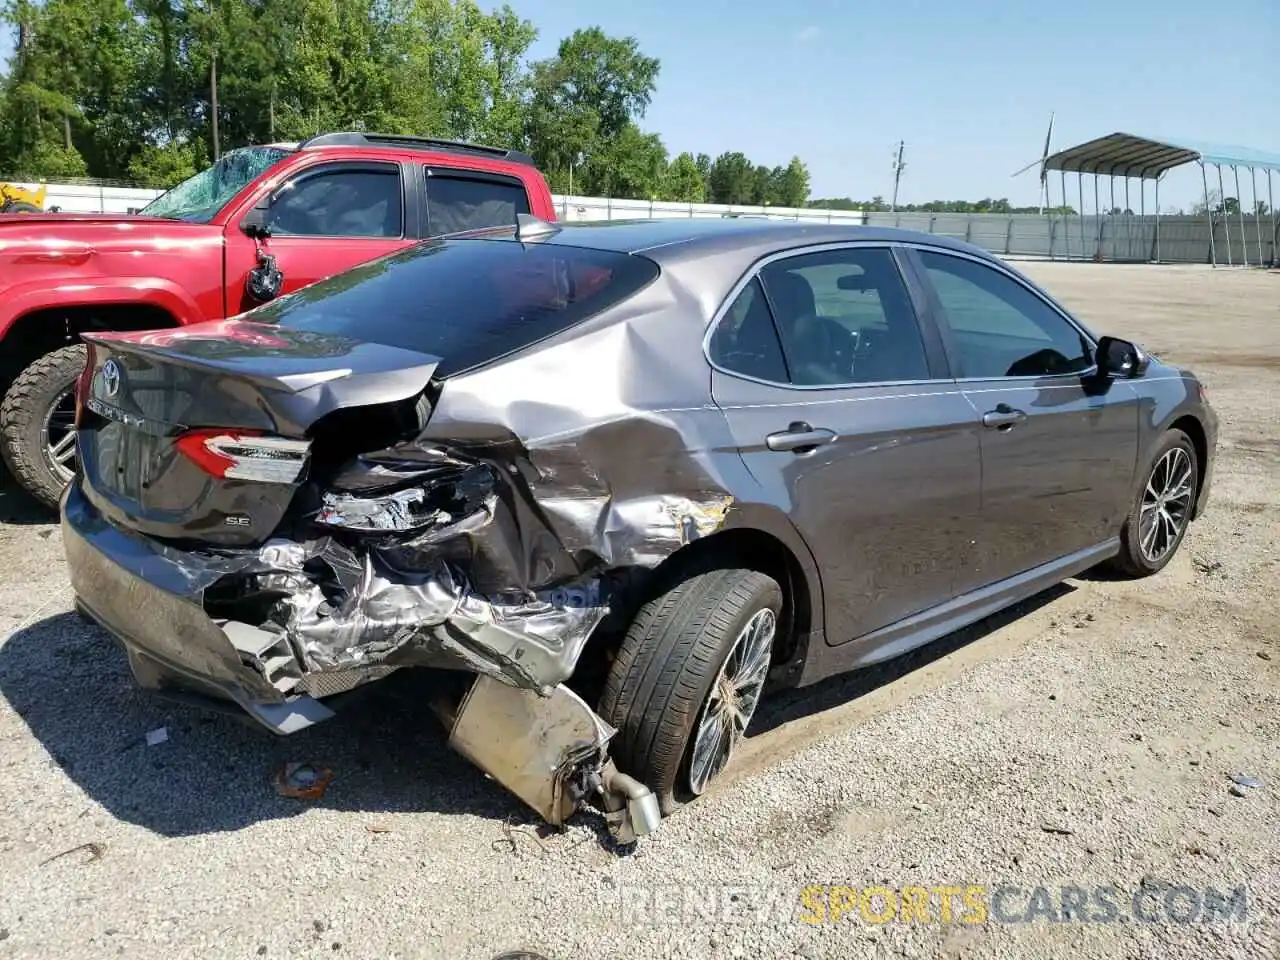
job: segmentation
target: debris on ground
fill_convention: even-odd
[[[379,823],[372,823],[365,826],[368,833],[377,834],[391,833],[391,827],[387,825]]]
[[[42,866],[54,861],[81,851],[89,852],[89,857],[82,862],[87,864],[101,859],[106,849],[106,844],[90,841],[73,847],[45,859],[40,865]]]
[[[552,852],[535,831],[526,826],[514,826],[510,817],[504,820],[502,827],[504,837],[491,841],[491,848],[497,850],[506,845],[510,853],[519,855],[519,846],[516,840],[516,834],[526,836],[534,842],[543,856]]]
[[[1192,562],[1193,568],[1204,575],[1212,575],[1221,570],[1223,564],[1220,560],[1200,557],[1193,557]]]
[[[333,777],[333,773],[329,768],[309,763],[286,763],[272,775],[272,784],[280,796],[305,800],[317,800],[322,798]]]
[[[1235,785],[1250,789],[1259,789],[1263,786],[1262,781],[1255,777],[1239,773],[1231,774],[1230,778]]]
[[[1046,833],[1065,836],[1070,836],[1074,834],[1074,831],[1066,827],[1050,824],[1041,824],[1041,830]]]
[[[161,727],[153,730],[148,731],[145,738],[147,746],[155,746],[167,742],[169,738],[168,735],[167,727]]]

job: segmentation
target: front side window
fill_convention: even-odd
[[[774,316],[793,384],[806,386],[832,386],[929,379],[930,374],[924,346],[910,296],[889,248],[861,247],[806,254],[772,262],[761,270],[761,277]]]
[[[167,191],[140,211],[140,215],[202,223],[207,223],[246,187],[290,154],[289,150],[272,147],[251,147],[229,151],[211,166]]]
[[[341,169],[309,173],[285,185],[272,200],[267,225],[273,235],[368,238],[400,238],[403,233],[403,198],[399,168],[389,164],[382,168]]]
[[[1046,376],[1084,372],[1093,365],[1091,344],[1074,326],[1029,289],[999,271],[970,259],[923,251],[919,256],[942,307],[943,321],[949,327],[961,369],[959,375],[966,378],[992,378]]]
[[[491,227],[510,226],[517,224],[517,215],[531,213],[524,185],[517,181],[432,174],[426,178],[428,235],[432,237]]]

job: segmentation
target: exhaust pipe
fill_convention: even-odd
[[[610,759],[603,767],[600,780],[607,821],[611,834],[619,844],[634,843],[638,837],[650,834],[657,830],[661,821],[661,812],[658,799],[649,788],[632,777],[619,771]]]

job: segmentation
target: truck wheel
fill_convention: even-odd
[[[25,368],[12,383],[0,407],[0,453],[9,470],[20,485],[45,506],[56,509],[63,490],[73,477],[76,469],[75,424],[75,384],[87,361],[86,346],[79,344],[62,348],[40,358]]]
[[[641,608],[628,631],[611,668],[599,706],[599,715],[618,730],[610,750],[620,769],[645,783],[658,797],[664,815],[671,813],[683,802],[702,794],[729,762],[755,710],[768,673],[782,596],[778,583],[760,572],[730,569],[702,573],[684,580]]]

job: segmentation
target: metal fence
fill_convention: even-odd
[[[1152,216],[1123,215],[1107,216],[1057,216],[972,214],[868,213],[865,222],[870,225],[899,227],[962,240],[1003,256],[1029,256],[1056,259],[1125,262],[1213,263],[1207,218],[1203,216],[1161,216],[1158,221]],[[1243,237],[1238,223],[1215,216],[1213,239],[1218,264],[1276,265],[1280,240],[1267,221],[1245,220]]]
[[[686,203],[556,195],[554,199],[558,217],[570,221],[673,218],[716,218],[728,215],[773,217],[812,223],[891,226],[959,239],[1003,256],[1024,256],[1085,261],[1211,263],[1215,252],[1217,264],[1278,265],[1280,240],[1270,223],[1247,217],[1242,224],[1233,217],[1215,217],[1212,250],[1205,216],[1144,216],[1039,216],[1031,214],[870,213],[821,209]],[[150,202],[162,191],[89,183],[49,183],[46,204],[72,213],[122,213]]]

